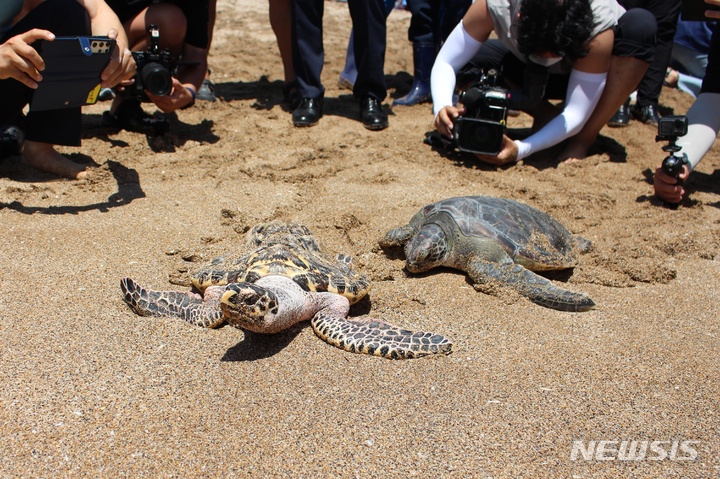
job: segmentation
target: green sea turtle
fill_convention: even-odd
[[[509,199],[481,196],[466,196],[447,199],[425,206],[404,226],[390,230],[380,242],[382,248],[404,245],[407,269],[414,273],[427,271],[434,267],[445,266],[465,271],[478,286],[493,283],[509,286],[531,300],[546,307],[567,311],[586,311],[596,305],[587,295],[573,292],[557,287],[547,279],[532,272],[573,268],[577,263],[577,252],[587,252],[591,246],[588,241],[573,235],[562,225],[547,214],[524,204]]]
[[[293,223],[272,222],[257,226],[248,232],[247,242],[252,251],[235,259],[221,258],[213,262],[210,267],[194,275],[191,280],[200,293],[175,291],[152,291],[145,289],[129,278],[122,278],[121,285],[125,301],[138,315],[178,317],[194,325],[211,328],[226,324],[258,333],[276,333],[304,320],[310,320],[315,333],[328,343],[349,351],[375,355],[393,359],[418,357],[438,353],[449,354],[452,342],[440,335],[403,329],[382,320],[366,317],[347,318],[350,305],[368,294],[370,284],[364,276],[354,271],[349,257],[340,254],[334,262],[324,258],[313,236],[305,226]]]

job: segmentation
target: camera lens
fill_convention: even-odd
[[[150,62],[143,67],[141,74],[143,87],[155,95],[160,96],[169,94],[172,88],[172,80],[171,75],[167,68],[156,62]]]
[[[501,125],[478,120],[465,123],[461,136],[462,149],[479,153],[494,154],[498,152],[502,143],[503,131]]]

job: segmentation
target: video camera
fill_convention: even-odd
[[[506,129],[509,98],[509,91],[497,86],[498,71],[491,69],[487,74],[483,72],[478,81],[464,91],[460,93],[459,100],[465,105],[466,113],[456,119],[453,131],[453,142],[459,151],[479,154],[496,155],[502,150],[502,142]]]
[[[133,51],[132,54],[137,66],[134,84],[126,87],[125,91],[128,96],[134,97],[143,102],[150,102],[144,90],[148,91],[157,96],[168,95],[172,90],[172,78],[176,71],[179,64],[177,60],[168,50],[160,51],[159,45],[160,33],[157,25],[151,24],[148,29],[150,36],[150,47],[145,51]]]
[[[668,144],[662,147],[663,151],[668,152],[668,156],[662,162],[661,169],[668,175],[675,178],[678,185],[682,185],[682,181],[679,177],[683,170],[683,165],[690,164],[686,154],[678,154],[682,147],[675,144],[678,138],[687,134],[688,130],[688,121],[686,116],[678,116],[672,115],[660,118],[658,124],[658,133],[656,136],[656,141],[668,141]],[[668,205],[674,209],[678,207],[680,203],[669,203]]]
[[[682,148],[675,144],[678,138],[687,134],[688,130],[688,122],[686,116],[671,115],[660,118],[658,125],[658,133],[656,136],[656,141],[668,141],[668,145],[662,147],[663,151],[670,153],[663,161],[661,168],[667,174],[675,178],[680,182],[679,177],[683,169],[683,165],[689,164],[686,154],[681,155],[677,154]]]

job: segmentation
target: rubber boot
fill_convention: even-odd
[[[436,54],[436,49],[433,43],[417,43],[413,43],[414,77],[412,86],[409,92],[404,96],[394,100],[393,105],[397,105],[410,106],[431,101],[431,96],[430,77]]]

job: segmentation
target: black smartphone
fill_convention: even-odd
[[[43,77],[33,95],[30,105],[31,111],[35,111],[75,107],[94,104],[97,100],[100,89],[101,80],[100,75],[110,61],[112,51],[115,46],[115,40],[107,37],[58,37],[52,41],[43,41],[39,49],[40,54],[45,62],[45,70],[41,73]]]
[[[705,11],[712,10],[720,11],[720,6],[707,3],[703,0],[682,0],[681,11],[681,18],[685,21],[706,21],[713,20],[705,16]]]

